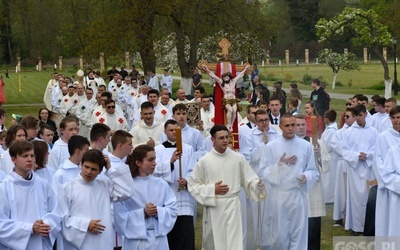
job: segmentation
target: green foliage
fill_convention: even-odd
[[[371,85],[373,86],[363,87],[363,89],[379,90],[384,90],[385,88],[385,86],[384,81],[382,81],[377,84]]]
[[[324,50],[320,52],[319,56],[319,60],[321,63],[325,63],[332,68],[333,73],[338,73],[341,68],[345,71],[360,70],[359,64],[355,61],[356,57],[354,53],[350,53],[341,54],[327,50]]]
[[[336,81],[335,85],[337,86],[335,87],[342,87],[345,85],[340,81]]]
[[[302,79],[302,83],[305,85],[311,85],[311,83],[314,78],[315,77],[310,76],[312,75],[306,74],[305,74]]]

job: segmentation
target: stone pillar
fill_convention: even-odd
[[[124,68],[129,69],[130,67],[130,55],[129,51],[126,51],[125,54],[125,63],[126,67]]]
[[[17,72],[21,72],[21,57],[17,57]]]
[[[308,66],[309,62],[309,49],[305,49],[305,62]]]
[[[286,65],[289,65],[289,50],[285,50],[285,61]]]
[[[368,60],[368,50],[369,49],[365,48],[364,47],[363,52],[364,63],[367,64]]]
[[[104,56],[104,52],[100,52],[100,69],[101,71],[105,70],[105,65]]]
[[[387,60],[387,48],[385,47],[383,47],[383,56],[385,60],[386,62]]]
[[[268,49],[266,52],[266,57],[267,55],[266,60],[266,64],[269,65],[270,63],[270,52]]]
[[[348,53],[348,49],[346,47],[344,50],[344,54],[346,57]]]
[[[42,71],[42,62],[41,57],[38,57],[38,71]]]
[[[80,69],[83,69],[83,55],[80,55],[79,63]]]

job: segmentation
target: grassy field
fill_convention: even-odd
[[[31,71],[33,72],[10,73],[10,79],[5,79],[5,93],[7,100],[5,107],[8,115],[6,126],[9,126],[11,119],[11,114],[32,114],[36,115],[39,108],[43,106],[43,94],[53,70],[46,70],[41,72]],[[312,90],[310,86],[302,84],[302,79],[305,74],[309,74],[313,77],[320,77],[330,83],[333,75],[329,67],[322,65],[312,65],[308,67],[304,66],[285,66],[281,67],[275,66],[264,67],[264,68],[259,67],[261,76],[264,82],[270,86],[275,80],[282,80],[286,89],[291,81],[299,84],[299,88],[305,90]],[[328,87],[326,91],[331,92],[353,94],[357,93],[368,94],[383,94],[383,90],[378,91],[367,88],[377,84],[383,80],[383,70],[381,64],[368,64],[362,65],[360,71],[339,73],[338,81],[342,82],[344,86],[333,90]],[[350,235],[341,227],[333,227],[332,212],[333,208],[332,204],[327,204],[327,216],[322,219],[322,250],[332,249],[332,236]],[[199,206],[198,213],[198,221],[196,224],[196,249],[201,249],[201,216],[202,210]],[[332,99],[331,104],[331,109],[335,109],[338,113],[338,117],[345,109],[345,100]],[[62,73],[68,76],[75,74],[76,70],[68,69],[57,73]],[[205,83],[206,93],[212,93],[212,87]],[[173,91],[179,88],[179,81],[174,81]],[[348,86],[351,80],[353,86]],[[204,79],[207,76],[203,74]]]

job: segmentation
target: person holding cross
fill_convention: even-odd
[[[242,72],[241,72],[235,77],[229,72],[222,74],[221,79],[217,76],[211,71],[210,71],[206,65],[202,64],[202,68],[208,73],[210,77],[214,79],[220,86],[224,94],[223,99],[223,104],[226,110],[226,125],[229,130],[232,131],[234,120],[235,122],[238,107],[237,104],[238,100],[235,95],[236,91],[236,85],[238,80],[242,78],[250,66],[246,66]]]

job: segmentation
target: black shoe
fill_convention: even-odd
[[[341,220],[336,220],[334,226],[334,227],[338,227],[343,226],[343,219],[339,219]]]
[[[352,230],[351,233],[352,236],[358,236],[362,235],[362,232],[357,232]]]

